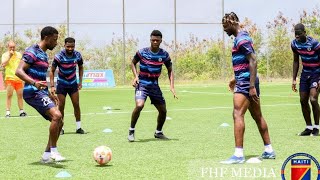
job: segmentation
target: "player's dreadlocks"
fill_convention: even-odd
[[[239,24],[239,19],[237,15],[233,12],[229,13],[226,13],[224,17],[222,19],[222,24],[231,24],[229,25]]]

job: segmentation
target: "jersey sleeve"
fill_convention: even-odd
[[[296,46],[294,45],[294,41],[292,41],[291,46],[292,51],[297,54],[298,54]]]
[[[36,57],[32,52],[27,50],[27,51],[24,52],[22,56],[22,60],[28,64],[30,64],[30,65],[34,63],[36,61]]]
[[[253,45],[251,41],[247,40],[243,40],[238,43],[238,44],[240,52],[241,52],[246,55],[253,53],[254,53]]]
[[[314,49],[316,53],[316,54],[320,55],[320,43],[317,41],[315,41],[314,44]]]
[[[166,52],[166,57],[164,61],[165,66],[168,68],[172,66],[172,63],[169,53]]]
[[[83,64],[83,59],[81,54],[79,52],[78,54],[78,63],[77,61],[78,65],[78,66],[82,66]]]
[[[59,59],[58,55],[55,55],[54,59],[52,63],[52,66],[56,68],[58,65],[60,60]]]
[[[137,51],[134,57],[135,60],[139,62],[141,59],[141,55],[139,51]]]

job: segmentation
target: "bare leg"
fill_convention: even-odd
[[[6,106],[6,110],[9,111],[10,111],[11,107],[11,102],[13,94],[13,90],[14,90],[13,86],[9,85],[7,85],[7,93]]]
[[[57,142],[59,137],[59,129],[63,124],[62,120],[62,116],[60,112],[56,107],[52,108],[47,111],[47,115],[50,117],[51,121],[51,123],[49,129],[49,138],[48,143],[46,149],[47,153],[48,152],[50,151],[50,147],[55,147],[57,146]]]
[[[234,132],[235,142],[235,146],[241,148],[243,147],[243,140],[244,136],[245,128],[244,116],[249,106],[250,101],[244,95],[240,93],[235,93],[234,96],[233,100],[234,104],[233,116],[234,122]]]
[[[19,110],[23,110],[23,88],[20,89],[16,91],[18,103]]]
[[[76,119],[76,121],[81,121],[81,112],[80,108],[79,95],[79,91],[76,92],[70,95],[72,96],[70,96],[74,109],[74,115]]]
[[[57,94],[57,96],[59,100],[59,111],[61,112],[62,118],[63,120],[64,118],[64,114],[65,102],[66,96],[65,96],[62,94]]]
[[[310,107],[308,102],[309,100],[309,93],[305,92],[300,92],[300,102],[303,115],[304,118],[307,126],[312,126],[312,124],[310,114],[311,112]]]
[[[266,122],[263,116],[262,115],[260,103],[260,99],[257,103],[253,101],[250,101],[249,111],[250,111],[252,117],[255,121],[259,130],[261,136],[263,141],[264,145],[268,145],[271,144],[270,138],[269,136],[268,127]]]
[[[310,93],[310,100],[312,107],[313,114],[314,118],[315,125],[319,125],[319,116],[320,110],[318,101],[318,97],[319,93],[316,88],[311,88]]]
[[[164,105],[155,105],[155,106],[157,109],[159,113],[157,119],[157,126],[156,130],[161,131],[162,131],[162,128],[165,122],[167,113],[166,106],[166,104],[162,104]]]
[[[136,106],[133,111],[132,113],[131,120],[131,126],[129,127],[134,128],[135,128],[135,126],[137,122],[140,115],[140,113],[142,110],[144,106],[145,100],[143,99],[137,99],[136,102]]]

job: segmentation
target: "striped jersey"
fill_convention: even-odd
[[[306,40],[307,41],[303,43],[298,41],[295,39],[292,41],[291,46],[293,52],[299,55],[300,55],[303,67],[302,71],[305,72],[320,72],[320,56],[319,58],[320,52],[320,43],[316,40],[309,36],[307,36]]]
[[[60,84],[64,86],[71,86],[77,84],[77,81],[76,70],[78,64],[80,66],[83,65],[83,60],[81,55],[80,52],[76,51],[73,51],[72,56],[68,57],[65,50],[63,50],[59,52],[61,53],[56,54],[53,61],[52,66],[60,68],[59,69],[57,83],[58,84]]]
[[[22,59],[24,61],[28,64],[31,66],[26,70],[26,74],[30,77],[36,81],[46,81],[46,77],[48,68],[49,66],[48,60],[48,56],[37,44],[35,45],[30,46],[32,47],[27,48],[23,54]],[[34,97],[39,91],[36,87],[30,84],[26,83],[25,84],[23,94],[24,98],[27,98]],[[40,91],[48,94],[48,90],[46,88],[46,91]]]
[[[255,52],[253,48],[253,42],[251,38],[247,32],[245,31],[240,31],[234,41],[234,43],[232,49],[232,61],[235,78],[237,82],[244,81],[250,81],[250,80],[249,60],[245,57],[248,55]]]
[[[168,52],[167,52],[161,48],[159,50],[157,53],[152,52],[149,47],[141,49],[135,54],[134,59],[140,62],[139,83],[143,85],[157,85],[158,83],[158,79],[161,73],[163,63],[168,68],[172,66],[172,63]]]

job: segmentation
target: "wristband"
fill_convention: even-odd
[[[35,80],[32,85],[35,86],[36,82]]]

